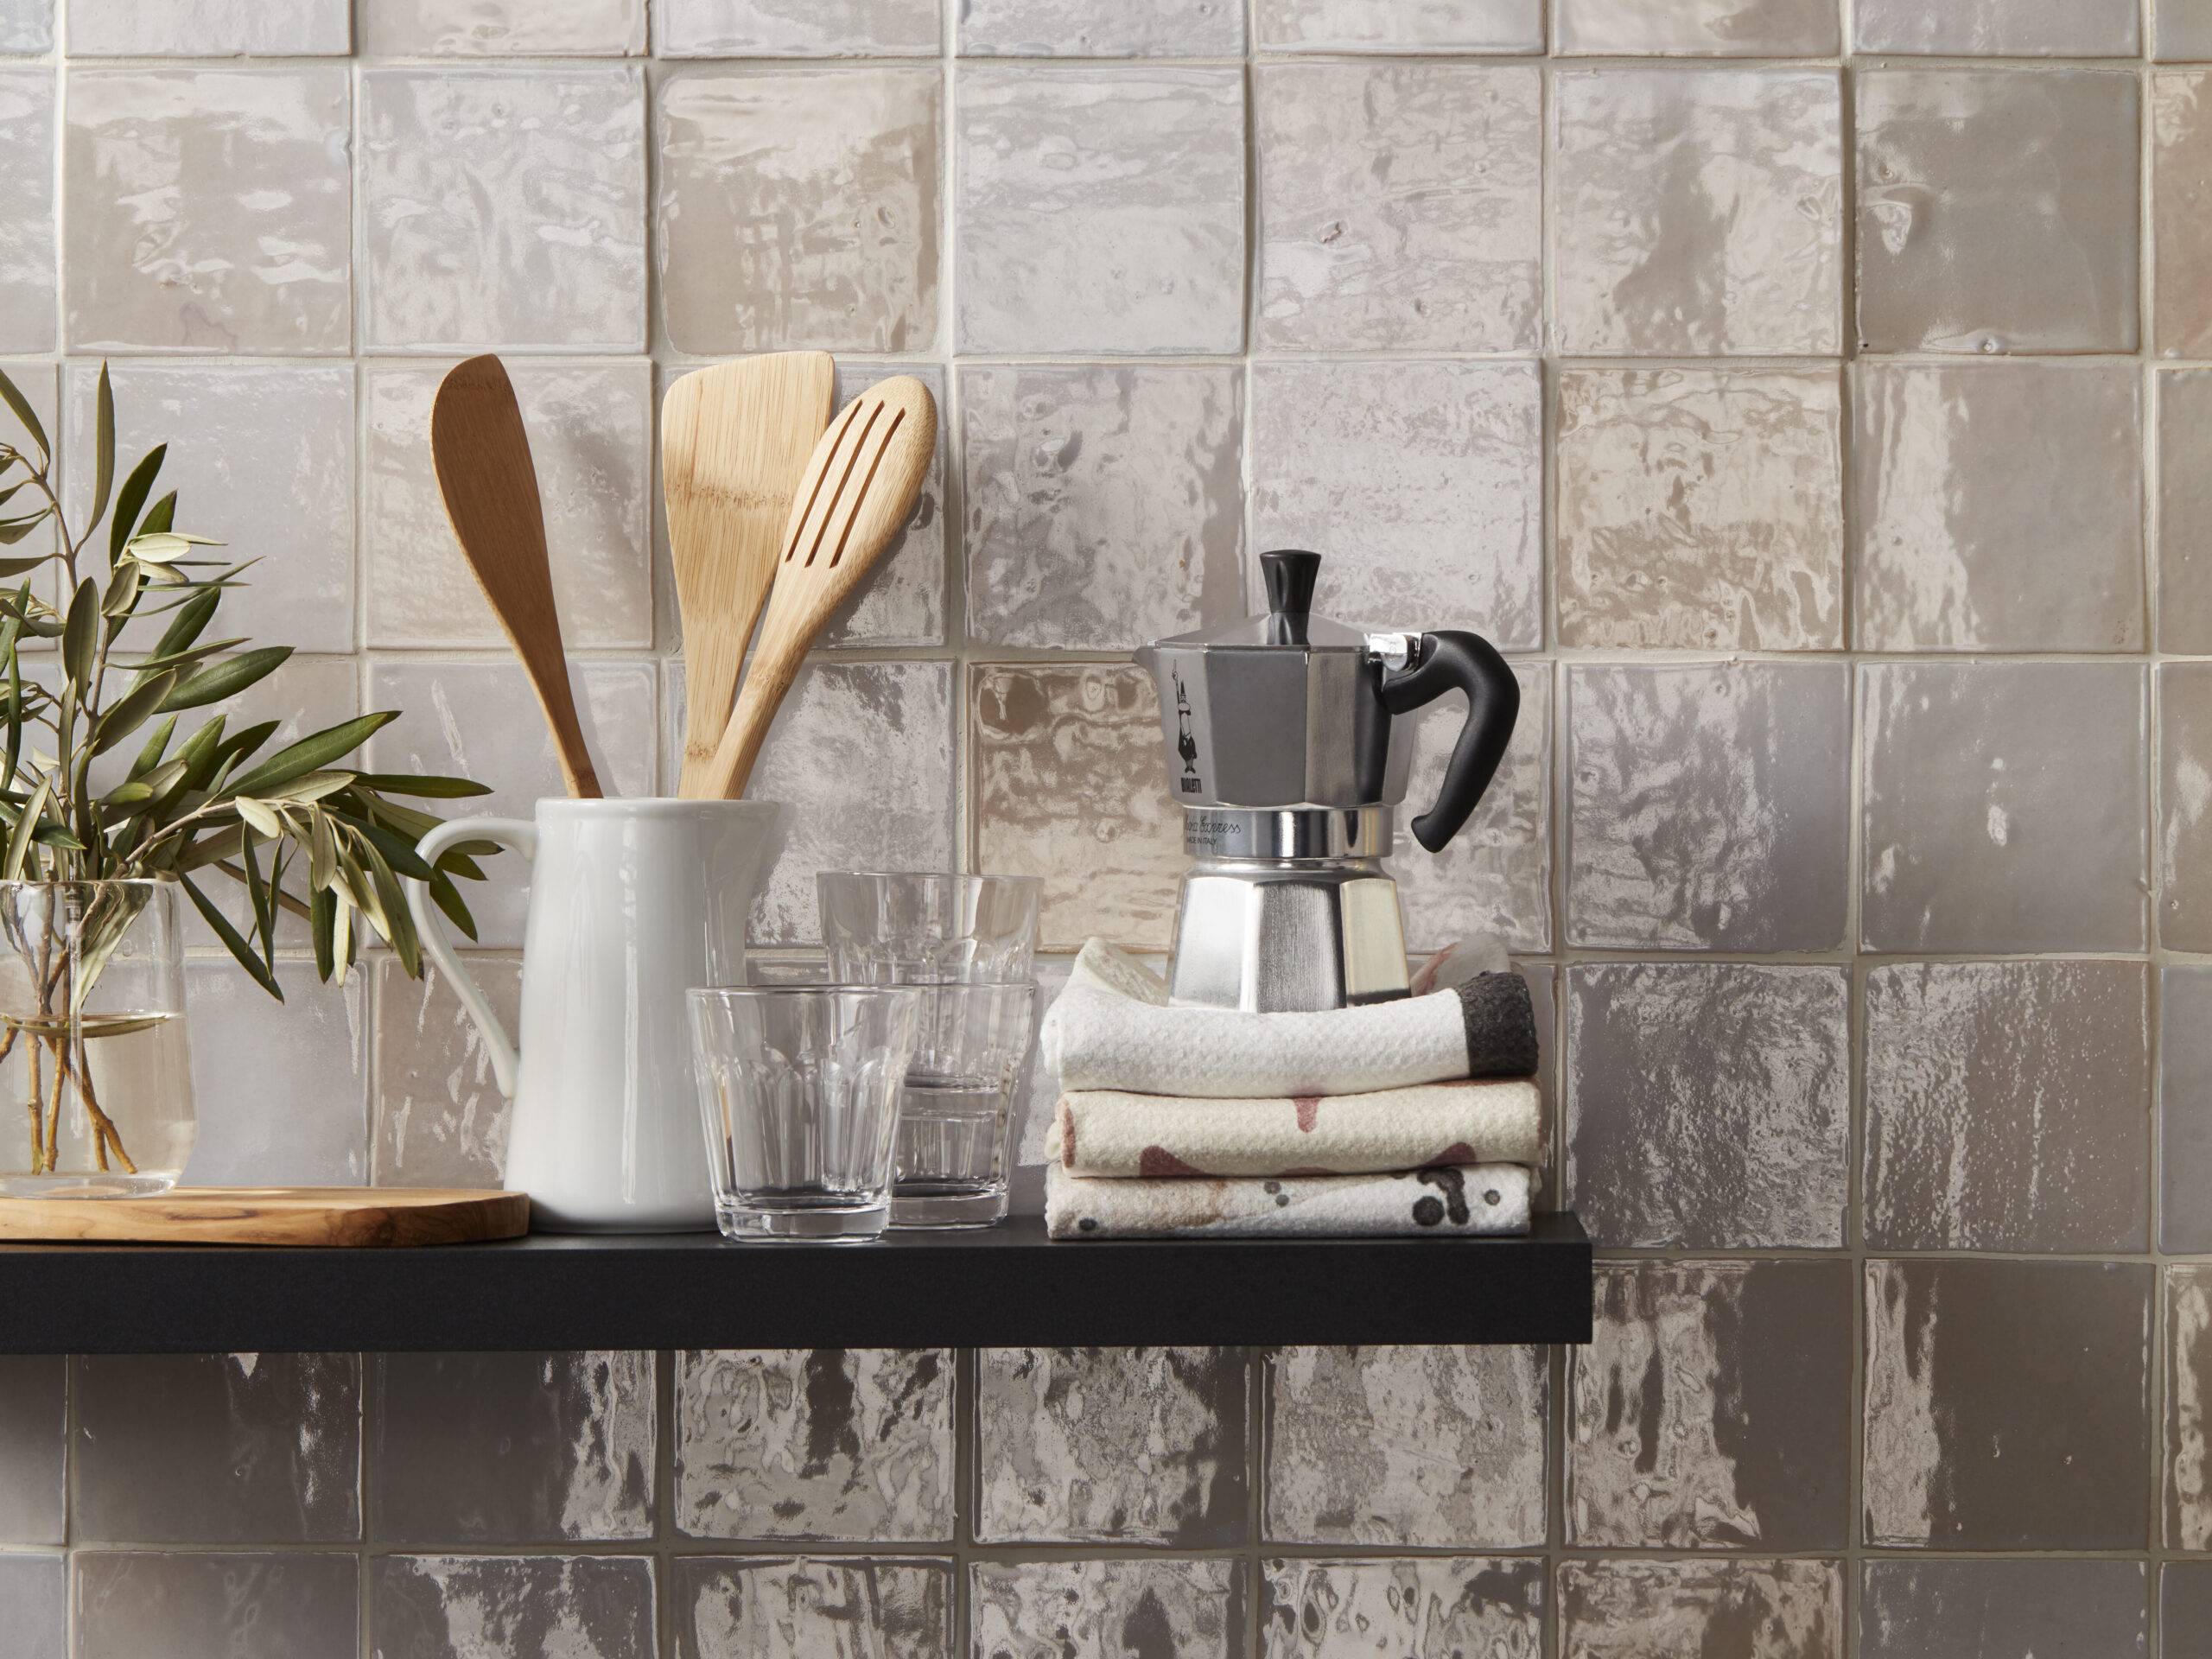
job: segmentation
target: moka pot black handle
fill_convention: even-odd
[[[1520,702],[1519,685],[1510,665],[1489,642],[1470,632],[1443,631],[1421,634],[1417,658],[1402,671],[1385,671],[1380,690],[1382,704],[1394,717],[1408,714],[1455,690],[1465,693],[1469,707],[1434,803],[1410,823],[1414,838],[1430,853],[1440,852],[1464,826],[1492,780],[1515,728]]]

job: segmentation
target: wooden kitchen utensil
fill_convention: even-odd
[[[687,721],[678,794],[690,798],[709,798],[714,753],[729,719],[746,647],[772,583],[791,501],[833,410],[835,372],[832,357],[821,352],[792,352],[752,357],[693,372],[670,385],[662,411],[663,480],[683,644]]]
[[[498,357],[487,353],[461,362],[445,376],[435,395],[431,416],[431,451],[448,521],[485,594],[523,664],[552,731],[567,789],[574,797],[595,798],[601,794],[575,707],[550,577],[540,498],[525,429],[509,378]]]
[[[0,1198],[0,1242],[63,1241],[114,1243],[315,1246],[378,1246],[462,1243],[519,1236],[527,1232],[531,1203],[524,1193],[487,1190],[317,1187],[179,1187],[162,1195],[134,1198]]]
[[[933,397],[920,380],[903,375],[878,383],[850,403],[817,443],[792,506],[758,641],[734,711],[711,762],[707,793],[733,798],[742,792],[762,741],[815,637],[906,523],[934,453],[938,418]]]

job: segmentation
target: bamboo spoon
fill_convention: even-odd
[[[431,449],[446,514],[481,588],[522,663],[551,729],[567,789],[572,797],[599,798],[601,791],[574,704],[549,566],[541,503],[525,429],[509,378],[498,357],[487,353],[459,363],[441,382],[431,413]]]
[[[834,363],[827,353],[794,351],[736,360],[686,374],[670,385],[662,407],[663,480],[683,644],[687,719],[678,794],[689,798],[709,797],[714,752],[729,719],[746,647],[773,582],[785,525],[811,452],[830,421],[834,398]]]
[[[901,375],[880,383],[855,398],[817,444],[792,506],[753,661],[711,764],[706,794],[732,799],[741,794],[764,738],[812,641],[906,524],[936,448],[937,411],[930,391],[918,379]]]

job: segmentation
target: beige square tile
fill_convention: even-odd
[[[2145,639],[2140,417],[2137,373],[2133,367],[2018,363],[1938,367],[1866,360],[1855,366],[1853,461],[1857,645],[1870,651],[2138,651]]]
[[[1759,1659],[1843,1659],[1846,1627],[1844,1563],[1834,1560],[1654,1559],[1618,1558],[1564,1560],[1558,1568],[1559,1618],[1563,1651],[1576,1659],[1643,1659],[1716,1651],[1748,1643]]]
[[[1245,189],[1243,74],[1234,67],[1005,67],[967,64],[957,73],[957,336],[962,351],[988,353],[1235,353],[1243,345]]]
[[[321,1553],[102,1551],[79,1555],[74,1565],[74,1593],[98,1618],[79,1615],[80,1659],[128,1659],[157,1650],[167,1659],[285,1659],[289,1656],[347,1652],[359,1644],[359,1563],[351,1555]]]
[[[443,974],[429,966],[420,981],[409,978],[396,958],[384,955],[374,963],[372,985],[374,1027],[370,1180],[376,1185],[485,1187],[500,1185],[510,1121],[509,1105],[495,1085],[483,1039]],[[521,958],[471,952],[466,964],[512,1035],[519,1016]],[[512,868],[499,871],[499,880],[516,875]]]
[[[1836,353],[1840,348],[1842,184],[1840,93],[1834,71],[1630,70],[1562,72],[1553,79],[1553,261],[1555,345],[1576,354]]]
[[[2163,651],[2190,653],[2212,652],[2212,371],[2170,371],[2156,374],[2159,487],[2158,579],[2159,596],[2158,644]]]
[[[2054,57],[2135,56],[2141,48],[2140,21],[2137,0],[1854,0],[1856,49],[1864,52],[2008,57]]]
[[[1645,371],[1567,369],[1560,372],[1556,444],[1559,632],[1562,645],[1624,648],[1834,650],[1844,645],[1840,386],[1834,371],[1739,371],[1670,368]]]
[[[1542,0],[1397,0],[1381,5],[1370,0],[1257,0],[1256,15],[1259,44],[1273,50],[1334,53],[1540,52],[1543,46]]]
[[[1872,69],[1857,74],[1858,325],[1861,347],[1873,352],[2048,352],[2135,350],[2138,336],[2138,81],[2133,73],[2095,70]]]
[[[503,70],[374,68],[363,72],[361,118],[365,344],[371,349],[397,352],[508,346],[641,351],[645,346],[645,164],[643,79],[638,68],[608,65]]]
[[[1243,615],[1242,372],[1232,366],[1064,367],[1037,365],[962,369],[969,636],[984,645],[1116,651]]]
[[[957,1659],[953,1607],[964,1591],[953,1561],[836,1556],[735,1559],[687,1555],[672,1556],[664,1584],[676,1637],[674,1651],[688,1659],[757,1659],[765,1654],[884,1656],[888,1659]]]
[[[56,124],[56,76],[45,68],[0,69],[0,351],[48,352],[55,346],[58,296],[54,177],[51,162]]]
[[[0,53],[37,55],[48,52],[53,45],[54,0],[0,0]]]
[[[1555,0],[1556,50],[1563,54],[1676,54],[1702,56],[1827,56],[1839,50],[1840,31],[1835,0],[1675,0],[1671,3],[1653,3],[1653,0]]]
[[[567,1651],[599,1659],[652,1659],[656,1653],[655,1561],[644,1556],[543,1554],[508,1555],[381,1554],[368,1564],[370,1621],[390,1646],[391,1631],[404,1631],[413,1659],[479,1659],[491,1643],[550,1655]],[[512,1642],[507,1634],[518,1624],[543,1637]]]
[[[1465,704],[1454,696],[1412,715],[1416,728],[1407,801],[1400,812],[1395,853],[1389,862],[1399,886],[1408,950],[1418,955],[1482,934],[1497,936],[1513,951],[1538,952],[1551,949],[1550,861],[1551,674],[1547,664],[1523,662],[1513,665],[1522,696],[1516,728],[1497,773],[1465,829],[1440,853],[1430,855],[1414,840],[1406,826],[1436,798],[1465,715]]]
[[[2212,353],[2212,71],[2159,73],[2152,77],[2152,200],[2155,291],[2154,344],[2161,356],[2202,357]]]
[[[1534,67],[1402,63],[1332,64],[1266,63],[1255,71],[1259,243],[1257,345],[1277,350],[1535,351],[1541,341],[1541,78]]]
[[[1533,650],[1541,645],[1541,390],[1540,371],[1533,363],[1386,361],[1263,363],[1252,370],[1249,507],[1254,548],[1315,548],[1325,555],[1318,609],[1346,622],[1380,628],[1473,628],[1503,650]]]
[[[346,0],[71,0],[68,16],[68,51],[73,57],[160,56],[198,58],[297,55],[343,56],[350,50],[351,36]]]
[[[969,669],[973,868],[1044,879],[1039,944],[1046,950],[1072,950],[1093,935],[1138,950],[1166,950],[1171,940],[1177,886],[1184,869],[1181,814],[1168,797],[1157,702],[1150,676],[1132,665],[976,664]]]
[[[68,226],[64,292],[67,340],[72,348],[281,353],[345,352],[351,342],[350,85],[343,65],[276,69],[73,70],[67,92],[65,185]]]
[[[1245,7],[1230,0],[963,0],[958,10],[957,51],[963,55],[1102,57],[1242,57],[1245,48]]]
[[[1440,1654],[1534,1659],[1543,1653],[1543,1611],[1548,1596],[1547,1564],[1539,1557],[1400,1556],[1372,1558],[1274,1557],[1262,1560],[1259,1616],[1263,1659],[1363,1659],[1379,1631],[1383,1637],[1434,1643]]]
[[[1869,1559],[1860,1564],[1860,1630],[1878,1636],[1880,1649],[1862,1641],[1863,1658],[2063,1651],[2145,1658],[2151,1651],[2149,1630],[2155,1568],[2141,1560],[2063,1560],[2047,1557],[1995,1560],[1953,1557]],[[2171,1607],[2160,1618],[2166,1653],[2175,1651],[2181,1619]],[[2198,1636],[2180,1650],[2207,1645]]]
[[[569,363],[519,359],[507,365],[531,439],[564,639],[569,646],[650,648],[653,642],[648,505],[658,481],[650,476],[652,427],[652,367],[642,359]],[[429,451],[429,411],[448,363],[372,361],[365,365],[364,554],[367,572],[365,640],[371,646],[505,648],[507,643],[449,529]]]
[[[363,51],[380,56],[638,55],[645,50],[645,0],[358,0]]]
[[[2212,60],[2212,0],[2160,0],[2155,10],[2156,58],[2167,60]]]
[[[313,960],[286,959],[276,970],[285,1001],[278,1002],[227,956],[193,958],[186,968],[194,1092],[200,1108],[196,1143],[184,1178],[190,1185],[357,1185],[367,1179],[367,976],[356,972],[342,986],[319,982]],[[282,1109],[259,1109],[259,1103],[285,1103]]]
[[[2159,741],[2158,766],[2158,872],[2160,882],[2159,938],[2167,950],[2212,952],[2212,664],[2169,663],[2157,669]]]
[[[980,1560],[969,1567],[969,1592],[973,1654],[995,1656],[1036,1652],[1033,1631],[1053,1631],[1059,1652],[1072,1654],[1145,1654],[1145,1659],[1232,1659],[1246,1651],[1246,1564],[1241,1560],[1154,1554],[1094,1560]]]
[[[935,56],[939,50],[938,0],[657,0],[653,9],[657,52],[665,57]]]

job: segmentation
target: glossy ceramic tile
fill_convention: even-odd
[[[2150,1209],[2149,976],[2144,964],[2113,962],[1877,964],[1865,981],[1865,1237],[1869,1249],[2122,1251],[2147,1249]]]
[[[660,0],[653,6],[656,52],[669,57],[935,56],[939,49],[938,0]]]
[[[1840,348],[1842,183],[1839,84],[1834,71],[1604,71],[1556,74],[1552,112],[1554,341],[1560,351],[1579,354],[1837,353]]]
[[[1146,365],[1090,368],[1039,365],[975,367],[961,372],[969,637],[984,645],[1118,651],[1244,615],[1242,459],[1243,374],[1231,366]]]
[[[667,1588],[677,1659],[753,1659],[769,1653],[819,1659],[955,1659],[953,1624],[957,1570],[952,1561],[876,1560],[861,1558],[761,1560],[681,1556],[673,1560]]]
[[[957,72],[957,339],[964,353],[1234,353],[1243,344],[1245,178],[1243,78],[1234,67],[1018,67],[965,64]]]
[[[653,629],[650,561],[650,504],[659,486],[652,459],[653,399],[652,366],[641,359],[550,363],[523,357],[506,365],[527,431],[540,489],[548,551],[565,643],[570,647],[652,647]],[[429,416],[439,384],[451,365],[441,362],[370,362],[364,366],[363,555],[367,574],[364,635],[372,646],[507,649],[507,640],[449,528],[429,450]]]
[[[1541,78],[1535,68],[1449,64],[1274,62],[1255,70],[1255,148],[1258,174],[1256,345],[1267,350],[1534,351],[1541,342]]]
[[[2162,0],[2155,11],[2155,56],[2164,60],[2202,60],[2212,58],[2212,4],[2206,0]]]
[[[655,124],[658,176],[656,218],[663,323],[671,343],[684,352],[715,354],[803,346],[842,352],[929,351],[938,333],[940,73],[935,67],[688,72],[659,83]]]
[[[1848,672],[1843,664],[1718,664],[1681,667],[1576,666],[1567,672],[1569,815],[1567,936],[1573,944],[1613,947],[1817,950],[1834,947],[1846,930],[1849,714]]]
[[[1671,1560],[1618,1559],[1565,1561],[1558,1569],[1558,1600],[1562,1651],[1574,1659],[1668,1659],[1688,1653],[1758,1655],[1758,1659],[1842,1659],[1847,1642],[1843,1563],[1833,1560]]]
[[[50,160],[57,116],[56,77],[48,68],[0,69],[0,351],[34,353],[49,351],[55,346],[58,300],[54,193]]]
[[[640,72],[632,67],[581,66],[525,69],[372,69],[362,73],[360,122],[365,346],[382,352],[508,347],[640,351],[645,344],[645,96]]]
[[[1316,608],[1352,626],[1398,629],[1468,628],[1506,651],[1535,649],[1541,645],[1541,378],[1534,364],[1393,360],[1388,362],[1263,362],[1252,371],[1248,476],[1253,552],[1283,547],[1317,549],[1325,555]]]
[[[428,967],[422,981],[409,978],[394,958],[377,961],[372,982],[374,1018],[371,1183],[378,1185],[496,1186],[500,1183],[509,1124],[508,1104],[497,1088],[481,1037],[439,970]],[[511,1034],[519,1020],[520,958],[471,954],[469,969]]]
[[[391,1555],[370,1562],[370,1617],[378,1654],[418,1659],[653,1659],[656,1653],[654,1562],[623,1556],[459,1556]]]
[[[1348,53],[1535,52],[1543,45],[1542,0],[1423,0],[1418,4],[1372,5],[1365,0],[1259,0],[1255,9],[1258,45],[1273,50]]]
[[[64,290],[67,339],[72,349],[272,353],[345,352],[351,342],[351,101],[348,71],[340,64],[275,69],[98,69],[70,73],[63,184],[68,223]]]
[[[280,961],[276,975],[286,997],[280,1004],[226,955],[188,960],[185,977],[192,1037],[192,1083],[198,1110],[198,1138],[184,1177],[194,1185],[359,1185],[367,1179],[367,988],[365,974],[356,972],[341,986],[318,981],[312,958]],[[289,1103],[283,1111],[253,1109],[255,1103],[274,1100]]]
[[[1593,1344],[1570,1351],[1566,1462],[1566,1541],[1570,1547],[1840,1549],[1847,1540],[1851,1457],[1853,1266],[1846,1260],[1814,1262],[1614,1265],[1599,1270]]]
[[[2156,582],[2158,594],[2158,643],[2162,650],[2191,654],[2212,652],[2212,371],[2171,371],[2156,374],[2158,518]]]
[[[1159,1557],[1040,1562],[976,1562],[969,1567],[970,1650],[976,1659],[1036,1659],[1052,1654],[1129,1654],[1133,1659],[1235,1659],[1245,1651],[1248,1589],[1243,1562],[1230,1560]]]
[[[963,55],[1030,57],[1202,57],[1241,55],[1245,47],[1245,8],[1229,0],[964,0],[957,10],[957,50]]]
[[[1544,1428],[1549,1384],[1544,1350],[1497,1347],[1283,1348],[1266,1358],[1263,1535],[1267,1541],[1421,1548],[1520,1548],[1542,1543],[1546,1532]]]
[[[2136,1549],[2148,1543],[2143,1477],[2152,1452],[2149,1361],[2154,1267],[2136,1263],[1921,1259],[1869,1262],[1865,1271],[1864,1538],[1869,1546],[1964,1550]]]
[[[1951,1659],[1955,1656],[2075,1651],[2124,1659],[2148,1655],[2151,1573],[2144,1563],[2101,1560],[1872,1560],[1863,1563],[1858,1621],[1859,1659]]]
[[[58,1553],[11,1554],[0,1559],[0,1620],[20,1652],[27,1656],[60,1656],[67,1653],[68,1587],[68,1557]]]
[[[67,1361],[64,1357],[32,1355],[0,1357],[0,1539],[10,1545],[60,1544],[67,1541]],[[7,1591],[0,1588],[0,1605],[4,1605]]]
[[[74,1424],[72,1445],[72,1538],[74,1542],[181,1543],[336,1543],[359,1541],[361,1365],[357,1354],[242,1354],[79,1357],[70,1361]]]
[[[1039,943],[1046,950],[1075,950],[1094,934],[1138,949],[1165,950],[1170,941],[1177,885],[1188,862],[1182,850],[1180,813],[1168,796],[1157,702],[1149,674],[1128,665],[976,664],[969,672],[969,771],[974,804],[972,868],[1001,874],[1039,875],[1044,881]]]
[[[1839,50],[1840,32],[1834,0],[1688,0],[1687,3],[1654,5],[1644,0],[1556,0],[1555,49],[1562,54],[1601,55],[1657,54],[1696,56],[1825,56]]]
[[[1278,1559],[1263,1565],[1257,1617],[1262,1659],[1362,1659],[1376,1653],[1482,1656],[1482,1659],[1541,1659],[1546,1573],[1541,1561],[1518,1558],[1413,1558],[1366,1560]]]
[[[1948,952],[2139,950],[2144,945],[2146,899],[2145,677],[2139,665],[2011,664],[1873,664],[1859,668],[1864,769],[1861,942],[1866,950]]]
[[[2152,344],[2164,357],[2212,356],[2212,302],[2203,290],[2212,274],[2212,229],[2207,229],[2208,207],[2212,207],[2212,72],[2162,73],[2151,77],[2152,207],[2155,293]]]
[[[360,1566],[353,1556],[332,1554],[229,1553],[79,1552],[73,1557],[73,1597],[77,1659],[143,1659],[157,1653],[164,1659],[304,1659],[304,1656],[346,1656],[358,1652]]]
[[[2199,1552],[2212,1548],[2212,1264],[2174,1263],[2166,1268],[2164,1295],[2165,1332],[2164,1517],[2163,1539],[2167,1548]]]
[[[2056,57],[2134,56],[2140,51],[2141,34],[2138,6],[2131,0],[1855,0],[1855,45],[1862,52],[2007,57]]]
[[[677,1529],[688,1536],[733,1539],[819,1539],[918,1543],[949,1541],[953,1533],[953,1357],[950,1350],[832,1350],[809,1351],[683,1351],[677,1355],[673,1505]]]
[[[2158,1107],[2160,1248],[2171,1253],[2212,1253],[2212,965],[2175,963],[2159,969]]]
[[[382,56],[635,55],[645,46],[645,0],[356,0],[363,50]]]
[[[1958,353],[2133,351],[2137,344],[2137,78],[2126,73],[2085,70],[2024,73],[1983,69],[1872,70],[1857,74],[1858,327],[1862,348],[1876,352],[1927,351]]]
[[[1245,1431],[1246,1357],[1242,1349],[984,1349],[977,1352],[976,1540],[980,1542],[1152,1543],[1184,1549],[1234,1546],[1248,1534]]]
[[[0,0],[0,53],[36,54],[48,51],[53,42],[54,0]]]
[[[1567,974],[1565,1198],[1595,1238],[1607,1246],[1672,1246],[1688,1249],[1836,1248],[1847,1243],[1851,1065],[1849,976],[1842,968],[1679,963],[1572,964]]]
[[[2160,1568],[2160,1628],[2163,1649],[2168,1656],[2177,1651],[2185,1653],[2212,1645],[2212,1561],[2169,1562]]]
[[[1840,383],[1834,372],[1568,369],[1560,372],[1556,436],[1559,639],[1565,646],[1831,651],[1843,646],[1842,415]]]
[[[71,0],[67,51],[79,57],[119,56],[224,57],[234,56],[345,55],[351,43],[346,0],[163,0],[163,3],[145,3],[143,0]]]

